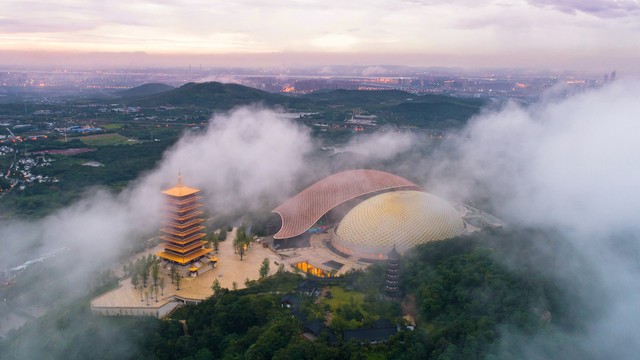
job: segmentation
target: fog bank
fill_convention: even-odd
[[[587,333],[575,339],[574,345],[581,347],[596,358],[632,359],[640,352],[640,338],[634,330],[640,326],[640,287],[637,280],[640,276],[640,186],[640,142],[638,138],[640,107],[640,82],[619,82],[564,99],[550,98],[528,107],[509,104],[499,111],[484,114],[472,120],[462,132],[452,153],[442,153],[434,164],[426,186],[436,192],[457,197],[462,192],[466,198],[482,197],[489,200],[493,209],[512,226],[535,226],[560,231],[599,273],[592,279],[575,279],[576,283],[596,283],[597,293],[584,294],[605,309],[599,321],[590,325]],[[520,345],[524,355],[534,358],[545,358],[524,340]],[[557,270],[573,276],[581,276],[569,261]],[[557,274],[562,279],[566,274]]]

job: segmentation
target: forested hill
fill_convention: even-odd
[[[414,294],[418,323],[425,330],[424,341],[415,346],[422,351],[421,358],[446,359],[572,359],[590,359],[589,352],[569,340],[586,329],[589,323],[596,320],[596,315],[603,310],[579,295],[586,292],[597,293],[594,283],[590,279],[595,275],[591,266],[582,260],[575,249],[556,233],[531,229],[510,229],[484,230],[486,231],[443,241],[433,242],[418,247],[403,259],[401,281],[405,294]],[[583,275],[579,279],[566,273],[576,271]],[[561,264],[572,264],[571,270]]]
[[[269,277],[248,283],[248,289],[236,290],[219,289],[213,297],[197,305],[181,309],[166,320],[130,317],[101,317],[92,315],[86,304],[48,315],[22,328],[0,344],[0,353],[7,359],[39,358],[68,359],[102,358],[199,359],[434,359],[442,360],[509,359],[590,359],[589,354],[572,340],[586,328],[600,310],[592,308],[577,293],[594,284],[557,273],[562,263],[572,263],[586,281],[591,276],[590,268],[581,262],[575,251],[555,234],[531,229],[501,229],[421,245],[401,260],[402,303],[391,301],[381,296],[384,287],[385,265],[373,265],[365,272],[357,272],[326,286],[334,295],[314,298],[294,292],[303,277],[280,271]],[[379,345],[365,345],[343,340],[343,330],[370,326],[380,319],[387,319],[402,325],[402,308],[415,315],[417,326],[413,332],[401,326],[401,331]],[[305,340],[300,336],[309,321],[326,322],[327,328],[314,341]],[[296,294],[301,305],[295,312],[280,305],[283,294]]]
[[[336,89],[338,90],[320,91],[316,91],[302,96],[318,104],[337,106],[360,106],[383,105],[397,104],[411,99],[417,96],[404,91],[396,90],[383,90],[375,91]]]
[[[144,97],[168,91],[175,89],[174,87],[166,84],[158,83],[149,83],[115,93],[123,98]]]
[[[158,84],[148,84],[128,91],[128,97],[123,99],[129,104],[146,107],[169,106],[199,108],[213,110],[228,110],[236,106],[258,104],[270,107],[278,107],[292,111],[312,112],[321,114],[318,120],[337,119],[341,121],[355,113],[364,113],[376,115],[380,125],[385,123],[439,128],[460,126],[473,116],[479,113],[482,108],[488,104],[488,100],[479,98],[460,98],[438,95],[419,95],[397,90],[368,91],[364,90],[342,90],[320,91],[303,95],[287,95],[267,92],[238,84],[225,84],[217,82],[208,82],[204,83],[189,83],[174,89],[162,91]]]
[[[152,95],[132,101],[132,104],[143,106],[161,106],[165,105],[178,106],[188,106],[222,110],[226,110],[241,105],[246,105],[258,103],[270,106],[282,106],[286,108],[294,107],[295,108],[303,106],[306,101],[293,97],[271,93],[245,86],[236,84],[225,84],[217,82],[194,83],[190,82],[175,89]]]
[[[470,118],[479,113],[482,108],[489,104],[489,100],[484,98],[463,98],[431,94],[419,95],[397,90],[374,91],[354,90],[334,90],[316,92],[303,96],[318,106],[330,106],[336,110],[358,108],[375,115],[389,123],[412,125],[422,127],[438,127],[447,126],[454,127],[462,125]]]

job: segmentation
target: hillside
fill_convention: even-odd
[[[115,93],[123,98],[144,97],[168,91],[175,89],[175,87],[166,84],[158,83],[149,83]]]
[[[374,91],[354,90],[335,90],[311,93],[303,97],[312,101],[318,106],[330,107],[338,111],[350,111],[355,109],[377,115],[381,122],[422,127],[436,128],[461,126],[470,118],[479,113],[482,108],[488,104],[488,99],[470,98],[460,98],[438,95],[419,95],[397,90]]]
[[[396,90],[371,91],[361,90],[351,90],[339,89],[328,91],[319,91],[303,96],[306,98],[313,101],[318,104],[337,106],[382,106],[402,103],[416,96],[407,92]]]
[[[446,96],[432,95],[414,96],[411,100],[409,100],[387,107],[382,111],[388,111],[391,122],[408,123],[418,126],[425,126],[429,127],[435,124],[445,124],[449,126],[457,126],[462,125],[471,117],[478,114],[483,107],[487,105],[487,99],[456,98]]]
[[[300,99],[271,93],[237,84],[225,84],[217,82],[195,83],[191,82],[172,90],[148,96],[144,98],[133,101],[132,104],[143,106],[157,106],[168,105],[186,107],[197,107],[210,109],[225,110],[241,105],[246,105],[258,103],[270,106],[296,107],[305,104]]]
[[[220,289],[218,293],[198,305],[182,308],[163,321],[148,317],[101,317],[92,315],[86,302],[78,301],[54,311],[13,333],[4,341],[0,341],[0,353],[7,359],[43,358],[58,359],[82,359],[98,357],[104,359],[140,358],[147,359],[336,359],[543,359],[591,359],[589,352],[566,339],[581,332],[602,309],[594,309],[578,296],[577,288],[594,285],[554,274],[553,266],[560,261],[570,261],[583,273],[589,275],[591,270],[562,238],[553,233],[530,229],[499,229],[421,245],[402,258],[400,282],[405,296],[402,303],[388,300],[380,296],[385,277],[385,265],[372,265],[367,271],[352,273],[323,286],[333,295],[314,298],[293,291],[303,279],[300,275],[279,271],[267,278],[247,283],[248,288],[239,290]],[[374,345],[361,345],[343,338],[343,330],[374,326],[382,318],[402,325],[401,308],[415,316],[417,326],[414,332],[404,328],[385,342]],[[325,321],[325,330],[313,341],[306,341],[300,336],[311,324]],[[283,294],[295,294],[300,306],[293,311],[281,305]],[[535,350],[528,346],[531,339],[535,339]],[[521,336],[522,342],[513,341],[514,336]]]
[[[471,117],[479,113],[481,108],[487,104],[487,99],[458,98],[436,95],[419,95],[397,90],[374,91],[356,90],[343,90],[321,91],[301,96],[293,96],[266,92],[258,89],[236,84],[225,84],[217,82],[207,82],[205,83],[187,83],[181,87],[144,96],[138,96],[129,100],[129,104],[148,107],[163,106],[174,106],[186,108],[200,108],[214,110],[227,110],[237,106],[256,104],[293,110],[318,112],[326,115],[325,119],[343,120],[350,117],[353,112],[366,112],[377,115],[381,123],[391,123],[433,128],[459,126]],[[129,90],[128,94],[141,94],[146,91],[160,90],[159,84],[149,84]]]

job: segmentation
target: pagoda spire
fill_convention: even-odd
[[[183,181],[182,176],[180,171],[179,169],[178,176],[178,180],[177,187],[183,187]]]

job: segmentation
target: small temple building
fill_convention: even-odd
[[[202,224],[204,220],[200,193],[200,189],[190,187],[183,185],[182,178],[179,174],[178,184],[174,187],[161,192],[165,195],[165,205],[163,211],[163,224],[160,230],[161,234],[160,239],[164,240],[163,246],[164,250],[156,255],[169,263],[168,266],[177,266],[178,270],[184,274],[198,275],[198,271],[204,270],[206,264],[214,260],[205,258],[213,250],[203,247],[206,243],[203,239],[207,235],[202,231],[206,228]]]

